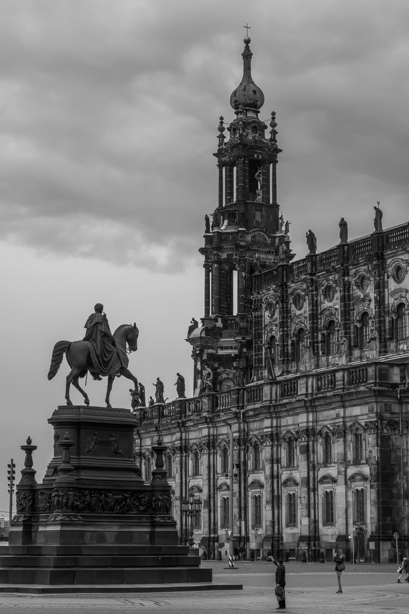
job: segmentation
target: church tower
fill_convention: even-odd
[[[193,347],[195,393],[221,391],[250,381],[258,376],[253,372],[253,340],[261,331],[261,321],[259,332],[252,302],[252,275],[268,269],[283,261],[288,262],[292,257],[290,250],[289,227],[280,213],[277,197],[277,182],[276,169],[280,150],[277,144],[276,113],[272,112],[269,127],[258,117],[264,102],[264,93],[254,82],[251,73],[252,53],[250,47],[251,39],[246,35],[244,41],[242,81],[229,97],[235,116],[228,125],[221,116],[218,128],[218,146],[216,154],[218,173],[218,203],[211,217],[205,216],[204,246],[199,251],[204,257],[204,316],[200,327],[194,320],[188,331],[188,340]]]

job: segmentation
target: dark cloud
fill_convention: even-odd
[[[253,76],[266,95],[263,119],[275,108],[278,114],[280,146],[284,149],[279,166],[279,197],[285,216],[292,220],[293,248],[303,256],[305,230],[313,225],[322,249],[338,241],[337,226],[341,210],[355,237],[372,231],[372,203],[381,199],[387,226],[405,221],[408,182],[407,161],[408,38],[409,6],[401,2],[361,1],[294,0],[290,2],[229,0],[200,3],[187,0],[88,1],[77,3],[20,0],[3,2],[0,29],[0,237],[32,246],[40,251],[92,257],[170,270],[183,267],[185,259],[195,259],[203,228],[203,215],[215,208],[217,182],[214,158],[218,117],[233,118],[228,97],[241,78],[242,25],[247,21],[252,25]]]

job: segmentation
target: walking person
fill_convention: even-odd
[[[286,584],[285,575],[285,567],[281,558],[277,562],[272,555],[272,561],[277,567],[275,575],[275,583],[276,581],[275,593],[277,597],[278,605],[277,609],[286,609],[286,605],[285,588]]]
[[[335,569],[335,570],[337,577],[338,585],[338,589],[337,593],[343,593],[342,588],[341,579],[342,573],[345,569],[345,556],[346,555],[342,554],[339,556],[337,556],[333,559],[336,564]]]
[[[397,583],[400,583],[402,575],[405,573],[406,577],[404,581],[409,582],[409,561],[407,557],[404,557],[397,571],[399,573],[399,577],[398,578]]]

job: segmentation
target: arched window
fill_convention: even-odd
[[[297,522],[297,512],[296,497],[296,493],[292,492],[287,494],[287,526],[295,526]]]
[[[365,522],[365,492],[363,488],[358,488],[354,490],[354,522],[357,523],[361,522]]]
[[[397,308],[396,329],[396,336],[398,341],[405,339],[407,335],[406,328],[406,319],[405,306],[402,302]]]
[[[296,346],[295,359],[297,364],[300,363],[303,356],[303,352],[305,337],[305,330],[302,328],[300,328],[297,334],[296,339]]]
[[[172,456],[169,454],[167,454],[166,457],[166,465],[167,477],[172,477],[173,473],[173,469]]]
[[[334,524],[334,490],[325,490],[324,493],[323,507],[324,505],[323,514],[323,525],[330,525]]]
[[[360,348],[363,349],[367,347],[369,334],[369,314],[366,312],[364,312],[361,317],[360,338]]]
[[[332,461],[332,442],[331,437],[329,433],[326,433],[322,441],[323,449],[323,463],[326,464],[330,464]]]
[[[193,468],[192,466],[193,471],[193,475],[196,476],[200,475],[200,456],[199,451],[196,450],[193,455]]]
[[[229,528],[229,497],[227,496],[223,496],[221,500],[221,514],[220,525],[221,529]]]
[[[229,453],[227,447],[223,447],[221,451],[221,473],[229,473]]]
[[[260,468],[260,448],[258,443],[256,441],[253,446],[253,469],[255,470],[259,470]]]
[[[337,350],[336,343],[336,338],[335,321],[331,320],[328,325],[327,331],[326,344],[326,353],[329,357],[330,356],[335,354]]]
[[[253,520],[252,527],[254,528],[263,526],[262,525],[262,498],[261,494],[257,494],[253,496]]]

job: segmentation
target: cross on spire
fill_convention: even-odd
[[[246,26],[242,26],[246,29],[246,35],[248,38],[248,30],[251,29],[250,25],[249,27],[247,22]]]

